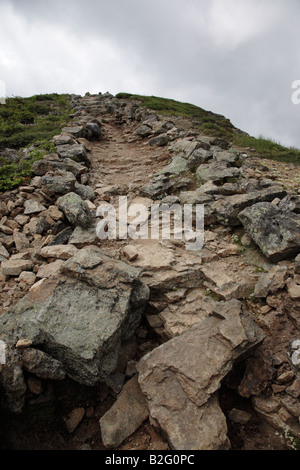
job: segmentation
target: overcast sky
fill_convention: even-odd
[[[300,78],[300,0],[84,0],[0,0],[0,79],[5,83],[7,96],[29,96],[40,93],[63,92],[79,94],[105,92],[117,93],[121,91],[172,98],[191,103],[226,116],[238,127],[256,136],[263,134],[287,145],[300,147],[300,105],[292,104],[292,83]]]

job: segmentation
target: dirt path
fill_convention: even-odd
[[[164,167],[169,156],[165,149],[159,148],[153,148],[139,140],[128,143],[128,139],[132,136],[134,129],[130,127],[124,134],[122,127],[116,126],[112,121],[105,124],[103,129],[104,139],[99,142],[94,142],[91,154],[92,168],[90,184],[94,188],[102,188],[110,186],[127,186],[122,189],[128,188],[127,194],[129,197],[137,194],[140,187],[158,171]]]

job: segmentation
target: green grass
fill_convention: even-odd
[[[16,97],[7,99],[5,104],[0,106],[0,149],[9,148],[18,149],[39,141],[43,141],[51,139],[55,134],[60,133],[61,126],[68,121],[71,111],[70,100],[68,95],[49,94],[47,95],[37,95],[27,98]]]
[[[28,98],[16,97],[7,99],[5,104],[0,106],[0,150],[7,148],[14,149],[18,151],[24,148],[32,145],[33,147],[25,158],[23,152],[18,152],[20,157],[19,161],[11,163],[6,160],[5,155],[5,151],[1,153],[5,156],[0,157],[0,191],[5,191],[13,189],[29,180],[32,175],[32,166],[35,161],[42,158],[48,153],[55,152],[55,148],[52,142],[53,136],[61,133],[61,127],[70,121],[71,108],[69,95],[49,94],[44,95],[37,95]]]
[[[135,95],[127,93],[120,93],[115,96],[120,99],[131,99],[138,100],[144,106],[151,110],[157,111],[160,114],[167,116],[180,116],[188,118],[193,118],[193,125],[196,130],[210,136],[227,139],[233,146],[243,148],[250,147],[255,155],[263,158],[267,158],[283,162],[300,164],[300,150],[298,149],[285,147],[271,139],[262,137],[256,138],[240,132],[228,119],[221,115],[210,112],[189,103],[182,103],[175,100],[158,97]]]
[[[203,109],[195,105],[187,103],[182,103],[176,100],[152,96],[133,95],[128,93],[120,93],[115,96],[120,99],[128,99],[137,100],[144,106],[165,116],[181,116],[183,117],[197,119],[197,125],[194,121],[194,126],[196,125],[199,131],[211,136],[222,138],[232,141],[235,129],[231,122],[223,116]]]
[[[249,147],[259,156],[266,157],[278,161],[290,163],[300,164],[300,150],[295,148],[287,148],[276,142],[271,139],[267,139],[263,137],[256,138],[251,136],[241,135],[236,134],[234,137],[233,144],[242,148]]]
[[[14,163],[7,163],[4,157],[0,157],[0,191],[6,191],[11,190],[17,187],[21,184],[26,184],[26,182],[30,180],[33,175],[32,168],[34,162],[43,158],[47,154],[55,152],[55,147],[53,143],[48,141],[44,141],[46,142],[41,142],[31,150],[29,154],[25,157],[21,158],[18,162]]]

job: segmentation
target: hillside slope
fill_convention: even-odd
[[[0,207],[1,304],[0,321],[0,339],[6,343],[6,363],[0,367],[1,439],[3,449],[42,449],[201,450],[206,449],[283,450],[297,447],[300,439],[299,413],[300,373],[294,354],[299,354],[295,340],[300,339],[300,268],[300,206],[298,166],[265,158],[235,144],[229,134],[245,137],[224,118],[168,99],[105,94],[70,97],[71,118],[51,141],[51,152],[32,162],[32,177],[20,186],[1,194]],[[116,209],[117,223],[121,219],[125,195],[129,208],[141,203],[146,209],[137,228],[151,232],[151,206],[176,204],[178,208],[204,206],[204,245],[194,250],[186,249],[194,239],[195,224],[179,236],[175,217],[170,226],[170,237],[130,237],[135,211],[128,215],[126,237],[100,240],[95,229],[104,217],[96,209],[106,202]],[[229,133],[208,135],[202,119],[211,116],[221,129],[232,129]]]

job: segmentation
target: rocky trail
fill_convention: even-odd
[[[298,167],[251,156],[251,149],[233,149],[228,142],[199,134],[188,119],[158,115],[133,101],[118,99],[108,94],[73,96],[74,116],[54,141],[57,151],[34,163],[34,177],[29,184],[0,196],[0,249],[1,271],[0,353],[6,359],[0,368],[0,449],[102,450],[106,449],[137,450],[206,450],[229,449],[252,450],[283,450],[297,448],[300,440],[300,320],[300,204]],[[169,239],[98,239],[96,225],[102,220],[96,209],[107,202],[115,207],[118,222],[120,218],[119,196],[127,197],[128,208],[140,203],[149,210],[152,205],[205,205],[204,246],[198,250],[186,250],[193,237],[187,231],[181,239],[177,237],[174,218]],[[142,218],[141,227],[149,229],[150,211]],[[128,216],[128,228],[134,217]]]

